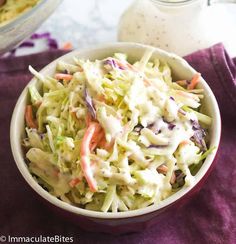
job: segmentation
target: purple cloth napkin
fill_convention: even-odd
[[[236,63],[227,54],[222,45],[218,44],[208,49],[194,53],[186,58],[195,69],[200,72],[207,81],[217,97],[222,115],[222,123],[223,127],[221,145],[217,165],[200,192],[189,202],[176,211],[174,215],[168,216],[162,224],[151,228],[140,233],[130,234],[115,237],[107,234],[89,233],[57,216],[41,203],[35,195],[24,182],[16,167],[11,153],[9,139],[9,128],[11,116],[16,100],[20,93],[31,77],[27,69],[29,64],[39,69],[63,53],[62,51],[54,51],[22,57],[0,60],[0,117],[1,121],[0,132],[0,157],[1,161],[0,180],[0,235],[23,236],[52,236],[57,235],[73,237],[75,243],[172,243],[236,243],[236,151],[235,147],[236,137],[236,101],[236,88],[235,84],[236,74]]]

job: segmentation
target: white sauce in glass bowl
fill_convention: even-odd
[[[203,0],[191,0],[180,3],[180,1],[169,1],[163,2],[156,0],[138,0],[122,15],[119,26],[118,37],[119,41],[128,41],[137,42],[154,46],[173,52],[181,56],[183,56],[199,49],[208,47],[215,43],[216,41],[215,33],[210,31],[210,27],[212,24],[211,18],[207,6],[206,8],[207,1]]]

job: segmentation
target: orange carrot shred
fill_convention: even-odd
[[[64,80],[69,81],[74,77],[70,74],[57,73],[56,75],[55,73],[55,79],[60,80]]]
[[[189,141],[187,140],[185,140],[181,142],[180,145],[181,146],[183,146],[189,144]]]
[[[100,125],[98,123],[94,122],[90,122],[88,126],[87,124],[87,129],[84,135],[81,146],[81,167],[85,178],[88,184],[90,189],[92,192],[96,192],[97,190],[97,183],[95,179],[94,178],[91,166],[90,157],[89,158],[90,151],[90,147],[91,141],[94,135],[98,129]]]
[[[157,169],[158,173],[165,174],[167,173],[168,169],[169,168],[165,165],[160,165]]]
[[[92,118],[90,114],[91,113],[87,113],[85,119],[86,127],[90,127],[89,126],[92,121]]]
[[[190,83],[187,87],[188,90],[190,90],[194,89],[200,80],[201,74],[200,73],[196,73],[193,77]]]
[[[62,47],[63,50],[69,50],[73,49],[73,46],[71,42],[65,42]]]
[[[90,146],[90,150],[92,151],[97,147],[99,143],[105,136],[104,130],[100,130],[97,134],[98,135],[94,136],[96,138],[93,138]]]
[[[73,178],[75,179],[70,180],[69,184],[72,188],[76,186],[80,181],[81,180],[77,178]]]
[[[32,105],[27,105],[25,111],[25,117],[26,123],[28,127],[37,129],[38,127],[36,122],[33,117],[33,112]]]

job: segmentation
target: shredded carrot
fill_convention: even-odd
[[[157,168],[158,173],[165,174],[167,173],[168,169],[169,168],[165,165],[162,165]]]
[[[104,149],[107,149],[105,150],[110,151],[114,145],[115,141],[113,139],[112,141],[108,143],[108,142],[104,145]]]
[[[26,123],[28,127],[37,129],[38,127],[36,122],[33,117],[33,112],[32,105],[27,105],[25,111],[25,117]]]
[[[98,122],[92,122],[97,124],[97,126],[93,136],[91,140],[91,144],[96,143],[98,139],[98,135],[100,138],[100,134],[104,135],[104,133],[102,128]]]
[[[73,76],[70,74],[57,73],[56,75],[55,73],[55,79],[60,80],[70,81],[71,80]]]
[[[200,80],[201,74],[200,73],[196,73],[193,77],[190,83],[187,87],[188,90],[190,90],[194,89]]]
[[[116,64],[120,67],[118,68],[125,69],[130,69],[130,67],[128,67],[127,63],[120,62],[119,60],[115,60]]]
[[[179,145],[182,146],[189,144],[189,141],[187,140],[182,141]]]
[[[2,7],[6,2],[6,0],[0,0],[0,7]]]
[[[69,50],[73,49],[73,46],[71,42],[65,42],[62,47],[63,50]]]
[[[104,130],[103,129],[99,123],[94,121],[93,121],[92,117],[90,113],[87,113],[85,120],[86,125],[87,129],[89,127],[91,123],[96,124],[96,130],[95,130],[90,142],[90,146],[89,147],[92,152],[96,147],[97,147],[99,143],[105,136]]]
[[[98,147],[102,148],[108,151],[110,151],[114,145],[114,140],[110,141],[112,142],[107,142],[105,137],[103,138],[102,138],[98,144]]]
[[[118,60],[115,60],[115,61],[120,68],[125,69],[126,69],[138,72],[137,68],[136,68],[131,64],[126,61],[125,63]]]
[[[151,82],[147,79],[145,77],[143,81],[145,86],[151,86]]]
[[[104,95],[99,95],[97,98],[97,100],[101,102],[105,102],[106,100]]]
[[[73,178],[75,179],[70,180],[69,184],[72,188],[76,186],[80,181],[81,180],[77,178]]]
[[[93,137],[90,147],[91,152],[92,151],[97,147],[99,143],[105,136],[104,130],[103,129],[101,130],[97,133],[96,138],[94,135],[94,139]]]
[[[92,118],[90,113],[87,113],[85,119],[86,127],[88,128],[91,122],[92,122]]]
[[[104,147],[107,142],[105,137],[103,138],[102,138],[98,144],[99,147],[104,148]]]
[[[91,121],[86,131],[82,140],[81,149],[81,167],[85,177],[90,189],[92,192],[96,192],[97,190],[97,184],[94,178],[93,173],[91,167],[89,153],[90,155],[90,144],[94,134],[98,128],[99,124]]]
[[[127,62],[127,67],[132,70],[137,71],[137,70],[134,66]]]

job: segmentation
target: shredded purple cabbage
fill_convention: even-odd
[[[201,129],[201,127],[199,123],[198,122],[198,121],[190,119],[190,121],[192,125],[193,130],[197,130]]]
[[[175,173],[176,177],[176,181],[177,181],[185,176],[183,172],[180,170],[176,170]]]
[[[168,129],[170,130],[172,130],[177,126],[171,122],[166,121],[164,118],[165,117],[162,117],[163,121],[167,124],[168,124]]]
[[[111,70],[117,68],[117,66],[114,60],[112,59],[107,59],[104,61],[104,65],[107,70]]]
[[[86,105],[91,115],[95,120],[96,118],[96,110],[95,110],[91,96],[88,94],[88,92],[87,88],[85,88],[84,93]]]
[[[46,33],[39,33],[41,34],[35,33],[29,38],[32,40],[42,39],[46,39],[47,41],[48,47],[51,49],[58,49],[58,44],[56,40],[52,38],[50,33],[48,32],[44,32]]]
[[[44,139],[45,135],[44,133],[40,133],[40,135],[39,133],[40,139]]]
[[[104,64],[107,65],[109,65],[113,68],[117,68],[118,67],[115,61],[113,60],[115,59],[108,59],[106,60],[105,60]]]
[[[112,69],[118,68],[122,70],[124,70],[124,68],[118,65],[116,61],[114,59],[110,58],[108,60],[107,58],[104,62],[104,65],[108,65],[111,66]]]
[[[36,33],[32,34],[30,38],[30,39],[34,39],[32,40],[37,39],[46,38],[50,38],[50,33],[48,32],[44,32],[46,33],[39,33],[41,34]]]
[[[173,130],[176,126],[176,125],[172,123],[168,123],[168,128],[169,130]]]
[[[148,128],[155,134],[157,134],[161,132],[160,128],[159,128],[157,123],[154,123],[150,124],[146,127]]]
[[[148,124],[147,127],[147,128],[152,129],[152,128],[155,124],[156,123],[150,123],[152,124]]]
[[[19,46],[15,48],[3,55],[3,57],[12,57],[16,56],[16,52],[18,48],[33,47],[35,46],[35,41],[39,39],[45,39],[45,41],[47,41],[48,48],[51,49],[58,49],[59,46],[56,40],[52,38],[49,32],[44,32],[46,33],[42,33],[38,34],[39,33],[34,33],[30,38],[30,39],[25,41],[19,45]]]
[[[185,174],[180,170],[176,170],[175,173],[176,177],[176,181],[175,182],[177,183],[177,187],[180,187],[184,185],[185,183]]]
[[[18,46],[20,47],[34,47],[35,46],[34,42],[30,41],[25,41]]]
[[[125,68],[121,66],[119,66],[117,67],[121,70],[125,70]]]
[[[191,120],[190,121],[192,125],[192,129],[194,130],[194,134],[192,138],[191,139],[192,141],[204,151],[208,150],[207,149],[206,144],[204,139],[206,135],[206,131],[202,128],[198,122],[199,121]]]
[[[170,99],[174,101],[176,100],[171,96]]]
[[[54,49],[58,49],[58,44],[56,40],[52,38],[48,38],[47,43],[48,41],[48,47]]]

